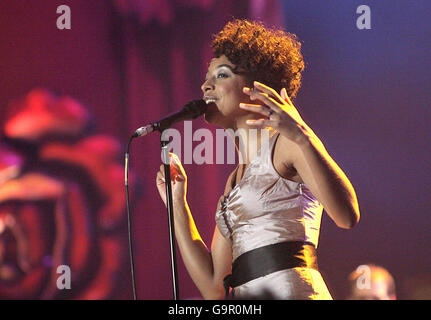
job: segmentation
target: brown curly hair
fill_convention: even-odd
[[[227,23],[221,31],[213,36],[213,40],[211,44],[214,56],[218,58],[222,55],[226,56],[230,62],[236,65],[237,69],[241,68],[246,70],[247,77],[250,82],[255,80],[271,87],[278,92],[285,87],[290,98],[296,97],[297,92],[301,85],[302,73],[305,67],[303,57],[300,51],[301,45],[296,36],[283,30],[268,28],[264,26],[262,22],[236,19]]]

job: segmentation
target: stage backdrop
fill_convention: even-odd
[[[328,2],[318,1],[215,1],[119,1],[62,1],[71,8],[71,30],[60,30],[56,27],[58,2],[53,0],[20,2],[8,0],[0,2],[0,124],[2,128],[17,111],[13,101],[24,97],[35,88],[44,88],[57,97],[70,96],[84,106],[92,117],[93,133],[103,133],[118,141],[120,146],[114,162],[120,163],[127,139],[137,127],[158,119],[179,108],[188,101],[202,96],[200,89],[211,56],[210,39],[231,17],[258,19],[297,34],[302,43],[306,66],[303,84],[295,103],[303,117],[323,141],[329,152],[350,178],[357,192],[362,216],[361,221],[353,230],[340,230],[324,215],[318,251],[320,268],[334,298],[345,298],[347,274],[361,264],[372,262],[384,266],[395,276],[399,298],[431,298],[423,293],[431,287],[429,268],[431,259],[424,249],[430,247],[430,182],[429,122],[430,78],[431,28],[427,14],[431,8],[428,1],[367,1],[371,11],[371,29],[359,30],[357,25],[359,1]],[[155,177],[160,165],[159,134],[152,135],[133,141],[130,160],[134,181],[131,196],[136,279],[139,299],[171,299],[170,261],[166,210],[155,188]],[[188,199],[199,230],[209,246],[213,231],[216,204],[233,165],[191,165],[184,165],[189,178]],[[74,291],[73,273],[71,294],[45,296],[24,292],[21,297],[92,298],[131,298],[127,246],[120,242],[105,250],[109,256],[122,252],[118,265],[113,258],[111,273],[97,273],[100,262],[91,260],[93,279],[80,277],[79,291]],[[200,298],[179,257],[180,298]],[[117,228],[103,231],[94,228],[91,237],[117,237],[127,240],[124,211]],[[94,281],[111,282],[113,277],[121,279],[103,292],[93,290],[91,295],[83,295]],[[11,283],[2,280],[0,287],[1,298],[7,298]],[[193,129],[204,128],[216,131],[200,119],[193,122]],[[89,222],[96,216],[96,212],[88,212]],[[174,126],[182,132],[182,124]]]

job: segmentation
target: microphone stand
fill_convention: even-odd
[[[170,160],[168,148],[169,139],[164,140],[163,132],[161,138],[162,159],[164,165],[167,207],[168,216],[169,238],[170,246],[171,266],[173,290],[173,299],[178,301],[179,297],[178,280],[176,258],[175,236],[173,211],[172,194],[170,167]],[[131,267],[131,275],[133,294],[134,300],[137,300],[136,285],[134,270],[134,264],[132,242],[132,231],[130,211],[129,201],[128,180],[129,156],[129,150],[131,142],[135,136],[132,136],[128,142],[125,157],[125,184],[127,215],[128,224],[129,246],[129,251]]]
[[[133,254],[131,234],[132,229],[131,226],[128,189],[129,148],[131,142],[134,138],[146,135],[156,130],[161,133],[161,138],[162,160],[164,165],[166,194],[166,200],[168,216],[169,238],[170,245],[171,265],[173,292],[173,299],[178,301],[179,297],[178,281],[176,257],[175,234],[171,184],[170,165],[170,160],[168,148],[169,139],[165,139],[163,133],[165,128],[167,128],[174,122],[191,118],[194,119],[203,114],[207,108],[207,104],[203,99],[192,101],[186,104],[181,111],[157,122],[152,123],[146,126],[138,128],[129,140],[125,157],[125,185],[127,204],[128,230],[129,232],[129,245],[131,265],[131,270],[133,291],[134,299],[137,299],[134,273]]]
[[[167,145],[168,147],[169,140],[164,138],[162,133],[161,138],[162,159],[164,166],[165,179],[166,193],[166,200],[168,217],[169,237],[170,246],[171,266],[172,279],[173,291],[173,300],[179,300],[179,294],[177,269],[176,258],[175,234],[174,221],[173,211],[172,194],[171,179],[170,170],[170,159]]]

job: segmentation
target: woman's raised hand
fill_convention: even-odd
[[[255,128],[260,128],[271,127],[280,132],[280,134],[293,141],[298,143],[302,142],[304,137],[314,134],[302,119],[299,113],[288,96],[286,89],[284,87],[279,94],[273,89],[259,82],[254,81],[254,88],[251,89],[246,87],[243,88],[243,92],[250,96],[250,100],[259,100],[264,104],[254,104],[240,103],[240,108],[263,115],[265,118],[254,120],[246,120],[248,125]]]
[[[183,167],[177,155],[169,152],[170,160],[170,170],[173,202],[180,201],[186,201],[187,183],[187,176]],[[166,207],[166,190],[164,169],[164,165],[162,164],[159,171],[157,172],[156,181],[156,185],[160,195]]]

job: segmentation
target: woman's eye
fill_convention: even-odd
[[[217,73],[217,78],[226,78],[229,76],[225,73],[219,73],[218,75]]]

